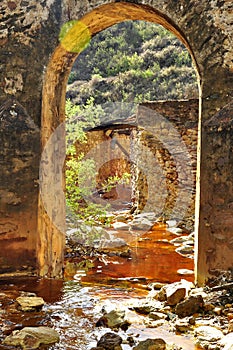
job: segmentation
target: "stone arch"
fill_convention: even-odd
[[[45,149],[51,136],[57,130],[55,139],[52,141],[58,143],[61,151],[61,154],[52,147],[45,156],[51,159],[58,157],[58,162],[54,166],[62,172],[62,160],[64,157],[64,131],[62,126],[65,119],[65,97],[67,81],[71,68],[78,54],[69,52],[60,44],[55,50],[48,65],[44,81],[42,107],[42,148]],[[42,194],[39,201],[39,223],[38,230],[39,234],[37,254],[39,266],[39,272],[41,276],[57,277],[62,275],[64,242],[65,212],[65,207],[64,198],[62,198],[62,180],[60,177],[56,180],[61,189],[60,193],[55,184],[54,190],[52,207],[46,208]],[[143,20],[157,23],[163,26],[174,34],[185,44],[191,55],[198,71],[198,66],[196,60],[194,51],[188,40],[177,24],[167,15],[150,6],[123,2],[118,2],[102,5],[85,14],[80,20],[89,31],[91,37],[114,24],[127,20]],[[55,174],[57,170],[53,169],[50,170]],[[44,177],[42,170],[42,184]],[[58,221],[55,219],[59,217]]]

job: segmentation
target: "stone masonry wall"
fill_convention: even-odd
[[[37,250],[38,234],[37,230],[38,212],[39,169],[41,150],[40,138],[42,89],[44,74],[50,55],[57,45],[61,7],[58,1],[10,1],[2,0],[0,4],[0,17],[1,21],[0,30],[0,136],[1,143],[0,154],[0,247],[1,252],[0,265],[0,273],[8,273],[12,271],[28,271],[37,269]]]
[[[134,131],[135,157],[135,175],[133,189],[134,187],[135,204],[138,211],[154,211],[157,215],[159,219],[167,220],[174,219],[189,230],[194,230],[195,206],[196,168],[197,161],[198,115],[198,100],[186,100],[182,101],[162,101],[146,103],[139,106],[137,116],[137,122],[140,130]]]
[[[113,188],[109,192],[104,190],[108,177],[118,176],[120,179],[124,173],[131,173],[130,152],[130,131],[125,131],[124,129],[118,130],[113,130],[105,128],[104,130],[94,130],[86,133],[87,139],[87,143],[82,143],[76,142],[75,145],[76,151],[78,155],[84,152],[84,159],[92,159],[95,161],[96,169],[95,186],[93,189],[93,194],[92,201],[103,205],[112,204],[112,209],[117,208],[119,209],[125,207],[122,203],[126,201],[131,202],[131,186],[121,186],[120,184]]]
[[[224,223],[225,212],[228,217],[228,224],[233,198],[232,159],[229,153],[231,120],[228,121],[227,134],[217,127],[210,132],[208,122],[216,116],[216,125],[221,122],[221,110],[231,115],[233,94],[233,54],[232,50],[233,34],[232,20],[233,2],[228,0],[190,0],[186,1],[140,0],[113,1],[109,0],[64,0],[14,1],[2,0],[0,6],[1,23],[0,28],[0,104],[2,121],[1,180],[0,186],[1,194],[1,231],[7,240],[0,241],[1,251],[7,250],[7,255],[1,263],[9,268],[17,270],[16,257],[22,266],[26,251],[22,247],[28,250],[32,267],[37,269],[40,274],[52,277],[61,275],[62,271],[64,240],[54,226],[51,218],[47,217],[41,204],[38,214],[37,204],[39,196],[38,187],[34,187],[39,178],[40,158],[42,149],[38,146],[41,140],[43,146],[59,124],[64,120],[65,89],[69,72],[78,52],[70,52],[59,40],[59,34],[63,24],[71,20],[81,20],[91,36],[116,23],[126,20],[145,20],[155,22],[164,26],[184,42],[191,53],[197,69],[200,87],[200,98],[198,160],[197,202],[196,209],[196,258],[196,280],[200,285],[214,275],[214,268],[227,269],[233,265],[232,255],[229,251],[228,242],[232,232],[232,226],[223,224],[222,238],[216,240],[220,222]],[[34,126],[24,126],[28,116],[41,131],[40,135]],[[71,42],[75,43],[80,41],[80,31],[74,32]],[[17,127],[10,133],[6,119],[13,125],[17,121]],[[28,159],[24,149],[32,151],[32,157]],[[13,172],[17,167],[22,166],[22,160],[24,170]],[[58,197],[55,203],[61,202]],[[214,248],[216,254],[211,253]],[[38,216],[40,224],[38,229]],[[38,249],[38,236],[40,244]],[[25,266],[29,264],[26,259]]]

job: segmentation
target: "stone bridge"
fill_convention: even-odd
[[[64,117],[66,84],[73,63],[82,49],[90,38],[102,30],[116,23],[127,20],[144,20],[160,24],[172,32],[184,43],[191,54],[195,65],[199,84],[199,132],[195,227],[196,236],[195,277],[200,285],[221,271],[233,267],[233,131],[232,124],[233,48],[233,2],[228,0],[131,0],[127,1],[91,0],[2,0],[0,6],[0,133],[1,137],[0,176],[0,273],[13,272],[34,269],[42,276],[53,277],[62,277],[65,215],[63,187],[64,149]],[[71,27],[63,25],[72,20]]]

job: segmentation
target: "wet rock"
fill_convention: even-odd
[[[159,301],[163,301],[165,296],[165,298],[167,305],[173,306],[177,304],[182,300],[185,298],[186,293],[186,289],[183,283],[181,282],[177,282],[175,283],[169,284],[163,287],[159,293],[160,297]],[[164,293],[165,295],[162,294]]]
[[[127,230],[125,231],[129,230],[129,225],[123,222],[114,222],[112,225],[114,229],[119,230]]]
[[[126,223],[127,221],[127,216],[124,214],[119,214],[115,216],[114,220],[117,222],[121,222]]]
[[[181,228],[177,227],[172,227],[168,229],[168,231],[176,235],[180,235],[184,232],[183,231]]]
[[[123,248],[128,247],[127,243],[123,239],[119,238],[113,238],[109,240],[104,240],[102,243],[101,241],[97,243],[95,241],[94,247],[97,248],[110,249],[119,248]]]
[[[146,315],[157,311],[161,308],[163,304],[158,301],[150,300],[145,300],[143,303],[143,301],[132,307],[132,309],[136,311],[137,313]]]
[[[145,320],[144,323],[147,328],[155,328],[163,326],[166,322],[166,320],[165,319],[155,320],[155,321],[148,319],[150,320]]]
[[[147,339],[143,341],[140,341],[138,345],[134,347],[133,346],[133,350],[165,350],[166,348],[166,343],[163,339],[159,338],[155,339]]]
[[[189,319],[183,319],[181,320],[177,320],[175,323],[175,327],[176,331],[183,333],[189,331],[191,329],[191,325],[190,324]]]
[[[152,283],[151,286],[154,290],[158,290],[165,286],[167,284],[159,282],[154,282],[156,283]]]
[[[113,310],[105,314],[97,321],[96,326],[99,327],[103,326],[106,327],[113,329],[116,329],[121,328],[126,330],[128,328],[129,324],[129,323],[125,318],[125,310]]]
[[[108,332],[101,337],[97,344],[97,349],[101,349],[102,348],[106,350],[118,350],[122,349],[121,345],[122,341],[122,338],[118,335],[114,333]]]
[[[45,302],[44,302],[43,298],[34,296],[21,296],[16,299],[16,300],[19,305],[20,310],[25,311],[31,311],[40,310],[43,306]]]
[[[175,284],[171,284],[164,287],[155,295],[155,298],[162,302],[165,301],[166,301],[167,305],[173,306],[180,302],[182,300],[183,300],[186,294],[186,289],[183,287]]]
[[[131,228],[134,230],[140,230],[147,231],[151,229],[153,225],[153,224],[154,223],[149,220],[145,218],[141,219],[140,218],[138,219],[134,219],[131,223]]]
[[[223,338],[223,334],[222,331],[214,327],[210,326],[199,326],[201,327],[197,327],[194,332],[194,335],[198,338],[199,344],[203,341],[206,342],[215,342]]]
[[[150,318],[154,320],[158,320],[165,319],[167,318],[167,314],[165,314],[161,312],[152,312],[149,314],[149,318]]]
[[[170,242],[175,245],[179,245],[185,242],[187,238],[185,237],[187,236],[179,236],[181,237],[177,237],[171,240]]]
[[[218,343],[221,347],[224,347],[224,350],[233,350],[233,332],[232,332],[228,334],[223,337]]]
[[[175,220],[167,220],[166,223],[168,226],[168,228],[176,227],[177,223],[177,221]]]
[[[216,307],[211,303],[205,303],[204,307],[204,311],[207,312],[211,313],[214,309]]]
[[[179,275],[193,275],[194,273],[194,271],[193,270],[185,269],[178,269],[177,272]]]
[[[47,327],[26,327],[21,330],[19,330],[13,331],[13,333],[5,338],[3,342],[3,344],[11,346],[19,346],[23,349],[37,349],[42,345],[46,345],[53,344],[59,341],[59,335],[54,329]]]
[[[176,305],[175,311],[176,313],[180,318],[193,315],[201,310],[204,304],[204,303],[203,299],[201,295],[196,295],[198,296],[190,296],[185,300]]]
[[[185,245],[181,245],[183,246],[178,247],[175,251],[180,254],[183,255],[189,254],[193,254],[194,253],[193,246]]]
[[[222,314],[223,308],[221,307],[215,307],[213,310],[214,313],[219,316]]]

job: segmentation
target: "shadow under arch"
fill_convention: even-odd
[[[65,99],[67,82],[72,66],[79,54],[75,52],[70,52],[60,43],[53,53],[47,68],[44,81],[42,99],[42,117],[41,138],[42,150],[45,150],[47,145],[52,141],[53,147],[47,148],[45,158],[41,161],[42,166],[40,170],[40,191],[38,215],[38,242],[37,251],[38,271],[40,276],[53,277],[57,278],[62,277],[64,256],[65,236],[65,208],[64,191],[65,176],[64,172],[65,142],[65,129],[64,125],[65,117]],[[155,23],[161,25],[174,34],[182,41],[190,53],[197,71],[197,79],[199,84],[199,76],[198,69],[193,51],[188,41],[177,25],[169,18],[155,9],[147,5],[140,5],[132,3],[118,2],[100,6],[85,15],[79,20],[88,30],[91,37],[105,29],[115,24],[129,20],[142,20]],[[50,192],[48,196],[49,205],[46,205],[42,192]],[[44,170],[43,164],[50,163],[50,167]],[[79,36],[72,38],[74,42],[79,40]],[[55,138],[53,136],[56,129]]]

